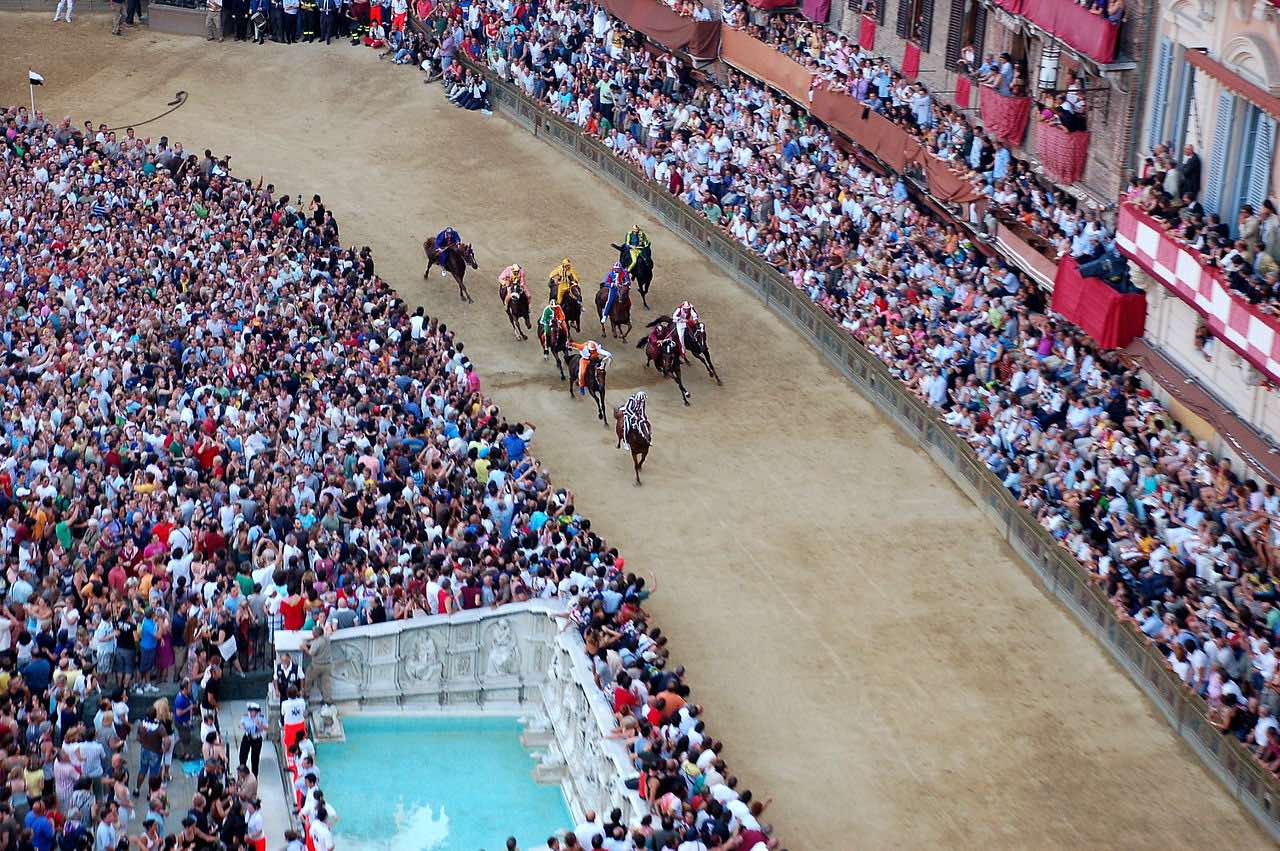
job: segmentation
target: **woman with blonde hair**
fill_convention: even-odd
[[[169,703],[166,697],[159,697],[153,704],[157,720],[167,731],[168,746],[162,756],[162,780],[166,783],[170,782],[172,761],[177,740],[175,724]]]

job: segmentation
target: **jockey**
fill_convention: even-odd
[[[562,308],[552,300],[544,308],[539,319],[539,326],[544,340],[549,340],[550,334],[553,327],[565,327],[565,317]]]
[[[600,321],[602,325],[610,314],[621,293],[630,285],[630,275],[619,261],[613,265],[602,284],[609,288],[607,299],[602,312]]]
[[[625,239],[625,244],[630,250],[630,260],[627,267],[628,272],[633,270],[638,260],[643,256],[650,254],[650,242],[648,236],[639,224],[635,224]]]
[[[623,423],[624,435],[634,428],[648,443],[652,444],[652,425],[648,418],[646,409],[647,395],[643,389],[630,396],[625,404],[623,410]]]
[[[498,279],[501,288],[505,290],[504,304],[509,303],[511,298],[518,293],[522,292],[527,295],[528,291],[526,285],[524,270],[517,264],[513,264],[502,271]]]
[[[437,262],[443,267],[447,259],[449,249],[461,242],[460,237],[457,231],[451,227],[447,227],[438,233],[435,239],[435,246],[439,254],[439,258]]]
[[[589,340],[582,343],[570,343],[569,345],[580,353],[578,382],[581,396],[586,392],[586,378],[589,368],[597,360],[607,369],[612,359],[611,353],[601,347],[599,343]]]
[[[555,288],[553,294],[554,301],[558,304],[562,304],[566,295],[572,287],[580,283],[577,275],[569,258],[566,257],[552,272],[550,276],[550,282]]]
[[[685,354],[685,343],[684,339],[686,327],[695,326],[699,323],[699,318],[695,308],[689,301],[683,301],[671,315],[676,329],[676,338],[679,344],[681,356]]]

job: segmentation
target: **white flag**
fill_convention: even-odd
[[[33,71],[29,70],[29,81],[30,85],[36,86],[44,84],[44,77]]]

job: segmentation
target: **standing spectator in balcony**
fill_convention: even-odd
[[[997,68],[998,77],[997,90],[999,94],[1005,97],[1009,97],[1013,96],[1014,68],[1012,57],[1007,53],[1002,53],[999,58],[999,62]]]
[[[1182,174],[1182,188],[1184,192],[1189,192],[1198,197],[1201,190],[1201,158],[1190,143],[1184,146],[1184,155],[1180,170]]]
[[[1260,222],[1251,204],[1243,204],[1238,215],[1238,238],[1245,243],[1251,249],[1260,240]],[[1246,258],[1251,262],[1253,258],[1250,250]]]

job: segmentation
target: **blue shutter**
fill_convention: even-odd
[[[1204,205],[1209,212],[1220,213],[1220,206],[1222,202],[1228,152],[1234,121],[1236,98],[1230,91],[1222,91],[1219,96],[1215,119],[1213,142],[1207,178],[1202,184],[1204,195]]]
[[[1252,161],[1245,189],[1245,201],[1251,205],[1256,212],[1270,193],[1271,179],[1276,130],[1276,120],[1264,113],[1259,118]]]
[[[1168,88],[1173,62],[1173,44],[1171,40],[1161,36],[1153,90],[1150,127],[1148,137],[1148,148],[1152,149],[1163,140],[1163,134],[1168,94]]]

